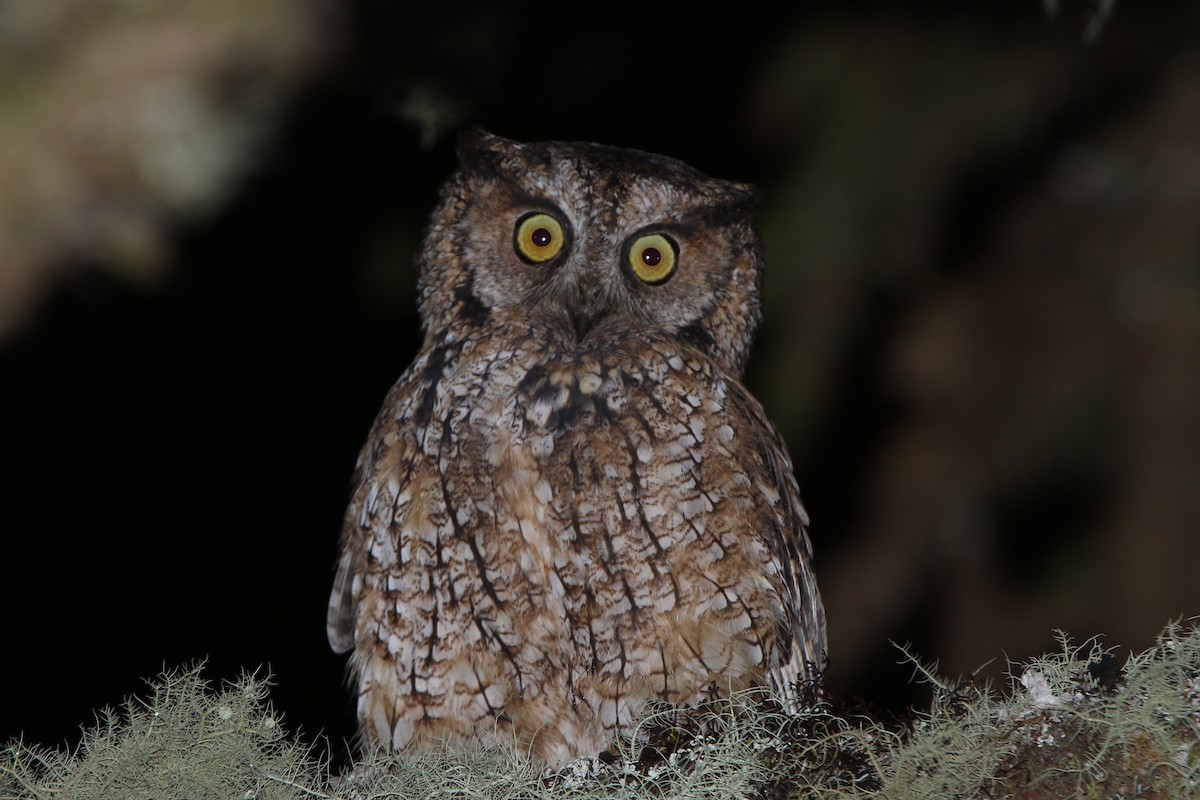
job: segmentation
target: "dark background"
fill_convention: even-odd
[[[535,4],[274,0],[253,4],[182,3],[137,14],[110,2],[60,0],[0,12],[0,561],[7,601],[0,736],[56,745],[161,670],[205,659],[214,681],[268,664],[277,684],[272,697],[291,727],[340,742],[352,732],[352,701],[324,635],[325,604],[354,457],[384,394],[419,346],[412,257],[440,181],[453,169],[453,131],[474,124],[517,139],[585,139],[673,154],[718,177],[756,182],[766,191],[760,221],[768,252],[766,315],[747,380],[788,439],[812,522],[818,574],[828,607],[834,692],[891,709],[924,700],[889,640],[908,641],[952,676],[977,669],[1003,683],[1006,664],[1054,647],[1053,629],[1141,650],[1166,622],[1200,610],[1200,3],[1122,3],[1103,21],[1092,2],[1028,3],[740,3],[714,12],[696,3],[619,3],[572,6],[572,17]]]

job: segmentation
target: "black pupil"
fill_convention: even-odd
[[[644,264],[650,267],[656,267],[662,260],[662,254],[657,248],[651,247],[647,247],[642,251],[641,258]]]
[[[536,228],[531,235],[531,240],[534,245],[540,248],[544,248],[550,244],[553,238],[551,232],[545,228]]]

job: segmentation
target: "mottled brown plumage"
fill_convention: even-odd
[[[749,218],[755,193],[747,186],[710,179],[678,161],[634,151],[569,143],[520,144],[479,132],[461,140],[461,169],[445,186],[421,256],[422,350],[388,395],[361,454],[328,616],[329,641],[337,652],[351,650],[364,737],[391,749],[421,742],[495,737],[515,739],[551,765],[605,748],[650,698],[687,705],[731,688],[764,683],[786,697],[825,660],[825,617],[812,572],[806,520],[784,444],[761,408],[739,381],[758,316],[762,250]]]

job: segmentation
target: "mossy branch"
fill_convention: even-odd
[[[865,717],[840,715],[816,694],[800,713],[789,713],[762,692],[741,692],[697,709],[654,708],[616,747],[612,758],[578,759],[559,772],[548,773],[515,746],[443,748],[390,755],[369,753],[341,778],[329,779],[325,754],[285,731],[267,700],[269,680],[251,672],[217,688],[202,680],[199,665],[164,673],[151,683],[148,699],[131,698],[119,711],[104,708],[74,751],[50,749],[13,741],[0,754],[0,799],[201,798],[368,800],[434,798],[465,800],[621,800],[771,798],[967,798],[1005,796],[1030,798],[1148,793],[1156,797],[1193,798],[1200,794],[1200,628],[1171,623],[1150,650],[1117,662],[1116,651],[1091,638],[1078,645],[1060,632],[1060,651],[1012,668],[1011,690],[1004,695],[966,681],[949,681],[904,648],[900,649],[933,692],[930,708],[901,730],[891,730]]]

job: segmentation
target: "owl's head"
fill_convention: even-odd
[[[703,351],[733,375],[741,375],[760,313],[761,243],[750,222],[757,192],[748,185],[711,179],[677,160],[642,152],[592,144],[553,142],[521,144],[480,131],[463,135],[459,144],[460,169],[445,185],[422,252],[421,313],[427,337],[484,326],[549,325],[566,342],[611,341],[613,336],[671,337]]]

